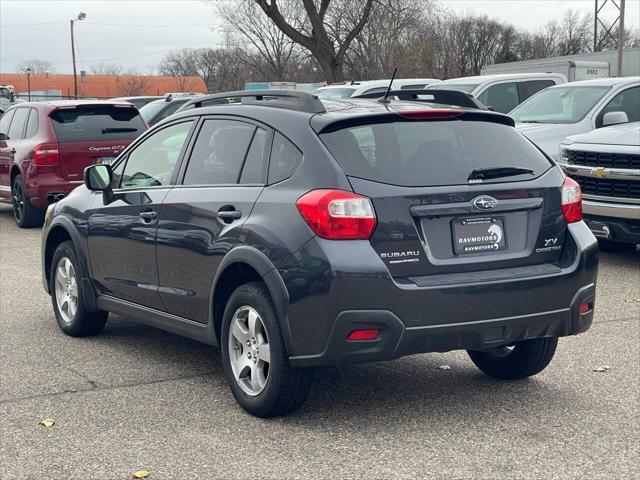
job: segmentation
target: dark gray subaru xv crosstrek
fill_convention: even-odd
[[[542,372],[554,355],[558,337],[583,333],[592,324],[597,267],[597,242],[582,220],[580,187],[516,130],[510,117],[488,111],[403,101],[350,100],[324,103],[307,93],[270,91],[199,98],[134,141],[112,166],[95,164],[85,170],[85,184],[48,209],[42,244],[43,280],[61,330],[78,337],[100,333],[110,311],[220,348],[225,376],[237,401],[249,413],[259,416],[283,415],[301,406],[309,392],[314,366],[386,360],[416,353],[465,349],[481,371],[499,379],[521,379]]]

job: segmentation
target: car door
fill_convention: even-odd
[[[10,201],[11,196],[10,173],[11,164],[12,164],[14,146],[12,141],[8,138],[9,129],[16,110],[16,108],[8,111],[0,117],[0,200],[7,202]]]
[[[488,87],[481,93],[477,96],[478,100],[486,106],[492,108],[494,111],[502,113],[508,113],[520,103],[517,86],[515,82],[508,82],[506,83],[501,83],[493,84]]]
[[[175,182],[179,163],[189,139],[195,120],[189,119],[167,125],[145,137],[130,150],[114,167],[113,184],[113,198],[106,205],[102,199],[93,201],[97,206],[89,211],[88,247],[91,261],[92,275],[101,293],[156,309],[165,310],[158,292],[158,277],[156,261],[156,231],[161,202]]]
[[[640,86],[635,85],[621,91],[614,95],[598,113],[595,120],[595,128],[602,128],[604,116],[607,112],[621,111],[626,113],[629,122],[635,122],[640,120]]]
[[[157,260],[159,276],[159,292],[169,313],[205,324],[209,317],[210,307],[209,303],[214,278],[220,262],[236,241],[242,225],[250,213],[265,183],[268,155],[272,134],[270,128],[228,117],[211,117],[203,119],[189,154],[183,163],[181,182],[167,194],[161,209],[157,237]]]

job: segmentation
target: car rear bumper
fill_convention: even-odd
[[[535,338],[573,335],[586,331],[593,322],[593,309],[581,315],[579,310],[582,303],[594,304],[598,253],[596,239],[583,222],[570,225],[563,257],[572,260],[553,274],[495,280],[452,285],[421,287],[399,285],[380,269],[381,261],[374,255],[368,258],[356,250],[340,254],[325,245],[318,249],[310,242],[298,259],[313,256],[321,267],[321,251],[328,256],[333,269],[330,274],[319,275],[304,285],[287,264],[279,268],[290,294],[288,318],[291,340],[290,362],[296,366],[337,365],[347,363],[386,360],[416,353],[439,352],[460,349],[481,350]],[[369,328],[381,329],[376,341],[347,341],[350,331]],[[349,275],[355,262],[361,266],[359,274]],[[343,242],[338,250],[348,248],[349,242]]]
[[[83,183],[82,181],[70,181],[65,179],[54,173],[47,173],[45,174],[40,174],[28,177],[26,188],[31,204],[38,209],[46,209],[48,205],[59,200],[58,196],[67,196],[73,190]]]

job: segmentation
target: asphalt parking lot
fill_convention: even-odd
[[[151,479],[240,478],[260,479],[315,478],[639,478],[640,470],[640,253],[601,254],[596,318],[592,330],[581,336],[561,339],[554,362],[540,376],[516,383],[500,383],[482,375],[463,352],[421,355],[386,363],[318,370],[312,394],[302,409],[290,417],[271,420],[253,419],[237,406],[224,380],[217,350],[113,316],[101,337],[73,339],[60,333],[40,280],[40,230],[17,230],[8,209],[0,206],[0,479],[129,479],[136,470],[149,470]],[[38,425],[45,417],[56,420],[51,428]]]

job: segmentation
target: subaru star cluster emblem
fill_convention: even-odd
[[[473,199],[473,206],[479,210],[487,211],[485,210],[491,210],[496,207],[497,203],[496,199],[490,196],[486,195],[482,195],[477,197]]]

